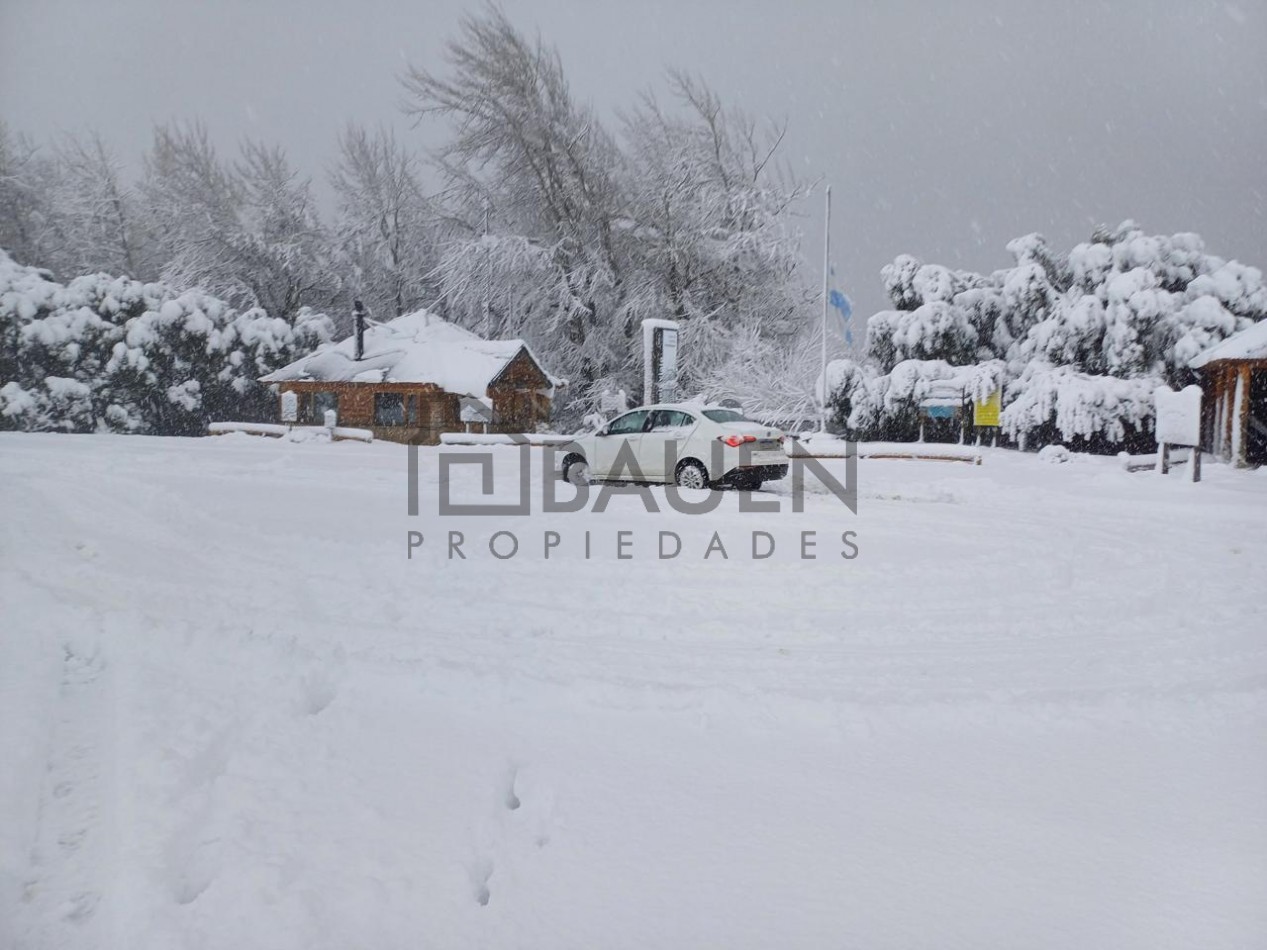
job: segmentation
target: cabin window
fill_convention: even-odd
[[[404,396],[399,393],[376,393],[374,397],[374,420],[376,426],[401,426],[405,424],[405,413]]]
[[[419,421],[418,395],[409,395],[406,400],[406,412],[408,424],[412,426],[418,425]]]
[[[338,398],[337,393],[329,391],[320,391],[312,394],[312,413],[314,421],[318,424],[324,424],[325,413],[328,409],[338,411]]]

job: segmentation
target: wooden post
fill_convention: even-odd
[[[1159,447],[1157,470],[1160,474],[1165,475],[1169,473],[1169,452],[1170,444],[1162,442]]]
[[[1246,467],[1248,463],[1248,443],[1249,433],[1251,373],[1248,364],[1239,367],[1237,390],[1237,415],[1234,442],[1234,464],[1238,467]]]
[[[1192,447],[1190,463],[1191,467],[1191,480],[1194,484],[1201,481],[1201,450],[1199,446]]]

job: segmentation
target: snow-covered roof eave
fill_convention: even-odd
[[[1225,339],[1199,354],[1189,362],[1189,368],[1201,369],[1214,363],[1231,360],[1267,360],[1267,318]]]

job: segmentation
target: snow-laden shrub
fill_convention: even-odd
[[[1001,428],[1009,437],[1019,440],[1022,434],[1050,428],[1064,441],[1083,439],[1116,444],[1151,430],[1154,415],[1153,392],[1158,383],[1158,378],[1123,379],[1115,377],[1084,374],[1070,367],[1055,367],[1035,362],[1005,389],[1005,404],[1001,416]]]
[[[912,311],[890,311],[875,315],[868,322],[868,344],[872,352],[883,355],[883,362],[894,363],[912,359],[923,360],[943,359],[958,362],[970,361],[975,356],[978,339],[977,331],[966,310],[941,300],[922,304]]]
[[[1113,229],[1098,227],[1091,239],[1061,256],[1035,233],[1008,243],[1016,264],[988,275],[953,272],[902,254],[881,272],[895,309],[878,312],[868,320],[868,351],[866,381],[832,397],[849,406],[848,426],[874,431],[895,424],[894,414],[908,414],[910,400],[900,396],[911,379],[908,360],[948,362],[958,371],[974,365],[994,365],[990,381],[1003,384],[1009,435],[1054,436],[1064,430],[1107,450],[1123,439],[1139,441],[1148,433],[1149,400],[1137,398],[1159,380],[1177,388],[1194,381],[1189,362],[1202,351],[1267,316],[1267,286],[1259,269],[1210,255],[1198,234],[1148,235],[1129,219]]]
[[[915,285],[915,279],[922,266],[919,260],[909,254],[903,254],[896,257],[892,264],[886,265],[881,269],[881,275],[887,295],[898,310],[913,310],[924,302]]]
[[[293,325],[257,309],[238,313],[221,300],[200,291],[177,292],[163,284],[144,283],[102,274],[79,277],[64,285],[51,281],[44,272],[18,265],[0,251],[0,427],[40,431],[92,431],[97,429],[162,434],[196,434],[213,418],[258,418],[271,414],[272,398],[256,378],[306,353],[330,338],[332,327],[328,317],[301,309]]]
[[[947,385],[963,392],[966,399],[981,403],[1001,387],[1006,377],[1006,365],[1000,360],[965,366],[956,366],[944,360],[908,360],[898,364],[890,374],[878,375],[870,365],[841,359],[828,366],[829,399],[834,427],[862,439],[899,440],[915,436],[919,429],[919,403],[938,387]]]

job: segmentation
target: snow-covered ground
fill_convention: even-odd
[[[638,496],[611,497],[607,511],[504,518],[437,518],[437,449],[420,452],[421,516],[406,515],[406,450],[389,444],[290,442],[237,435],[203,439],[9,435],[0,436],[0,946],[95,948],[600,947],[1261,948],[1267,939],[1267,474],[1207,465],[1204,482],[1126,472],[1111,458],[1056,463],[987,449],[983,466],[903,460],[858,462],[859,514],[824,492],[810,496],[803,513],[739,513],[734,492],[711,515],[647,514]],[[496,530],[513,532],[520,553],[498,561],[486,544]],[[449,481],[456,498],[479,496],[477,472],[459,468]],[[498,449],[497,493],[512,491],[514,449]],[[681,538],[678,558],[657,558],[660,530]],[[776,540],[774,557],[751,557],[754,530]],[[447,531],[462,530],[466,559],[447,557]],[[813,531],[815,561],[800,558],[803,531]],[[784,484],[759,497],[791,507]],[[729,557],[703,557],[715,532]],[[409,530],[425,539],[408,558]]]

